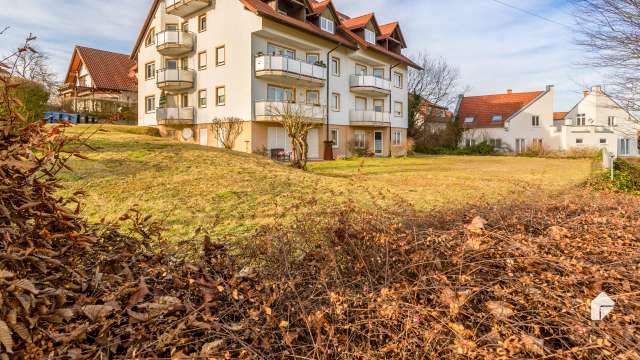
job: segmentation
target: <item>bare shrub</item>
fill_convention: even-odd
[[[244,122],[242,119],[234,117],[226,117],[224,118],[217,118],[213,119],[211,126],[212,131],[215,135],[218,141],[225,149],[232,150],[235,146],[236,141],[243,132]]]
[[[308,161],[308,146],[307,139],[309,131],[315,127],[309,108],[290,102],[286,102],[279,105],[273,105],[269,106],[268,113],[272,116],[277,117],[286,131],[292,146],[292,150],[291,163],[292,167],[299,169],[306,170]]]

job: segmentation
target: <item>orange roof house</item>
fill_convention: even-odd
[[[466,128],[497,128],[504,127],[506,121],[523,109],[539,97],[545,93],[545,91],[539,91],[515,93],[510,90],[503,94],[462,97],[458,107],[458,116]]]

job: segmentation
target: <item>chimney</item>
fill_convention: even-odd
[[[512,89],[508,89],[507,92],[507,94],[511,95],[513,92],[513,90]]]
[[[597,94],[601,94],[602,92],[602,86],[598,85],[599,86],[593,86],[591,90],[592,93]]]
[[[583,93],[584,97],[586,97],[590,95],[590,91],[589,90],[585,90]]]

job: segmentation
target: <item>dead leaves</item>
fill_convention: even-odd
[[[12,332],[4,321],[0,320],[0,342],[4,347],[7,353],[12,354],[13,352],[14,343],[12,337]]]
[[[487,310],[498,320],[506,320],[510,317],[514,315],[513,307],[509,304],[504,302],[498,301],[490,301],[486,303]]]
[[[480,217],[475,217],[470,224],[465,225],[466,229],[473,233],[482,233],[483,230],[485,230],[485,227],[488,222],[484,218]]]
[[[94,322],[105,320],[109,316],[120,309],[119,305],[116,303],[105,305],[88,305],[81,308],[85,316]]]

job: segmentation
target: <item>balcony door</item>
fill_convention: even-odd
[[[384,149],[383,132],[381,131],[375,131],[374,134],[374,147],[375,155],[378,156],[382,156],[383,154]]]
[[[273,102],[294,102],[295,99],[294,94],[295,93],[294,89],[269,85],[267,89],[267,100]]]
[[[287,58],[294,59],[296,58],[296,52],[293,50],[287,48],[272,44],[269,43],[267,46],[267,51],[268,55],[277,56],[282,56]]]
[[[363,65],[357,64],[356,65],[356,75],[367,75],[367,67]]]
[[[179,108],[179,96],[177,95],[165,95],[166,97],[166,107],[169,108]]]
[[[367,110],[367,99],[363,97],[356,97],[355,100],[356,100],[355,105],[355,110],[358,111],[363,111]]]
[[[384,79],[384,68],[374,68],[373,73],[374,77],[382,79]]]
[[[178,68],[178,60],[172,59],[167,59],[165,62],[166,65],[166,69],[173,70],[177,70]]]
[[[384,112],[384,100],[382,99],[374,99],[374,110],[375,112],[380,113]]]

